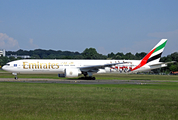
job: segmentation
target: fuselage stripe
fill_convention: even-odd
[[[147,60],[147,64],[148,63],[157,59],[161,57],[162,53],[161,51],[161,53],[152,57]]]
[[[154,53],[160,50],[165,47],[165,46],[167,42],[166,40],[164,43],[157,47],[153,53]]]
[[[154,49],[145,56],[142,60],[139,65],[132,69],[132,71],[133,71],[143,66],[147,63],[147,61],[155,50],[157,48]]]

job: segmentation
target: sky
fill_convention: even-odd
[[[87,48],[95,48],[100,54],[105,54],[121,52],[126,53],[130,52],[134,54],[138,52],[149,52],[162,38],[169,39],[162,56],[165,56],[174,52],[178,52],[178,5],[178,0],[0,0],[0,49],[5,49],[8,51],[16,51],[20,49],[26,50],[43,49],[50,50],[48,49],[57,50],[78,52],[82,52]]]

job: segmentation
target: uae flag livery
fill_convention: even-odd
[[[167,42],[167,39],[162,39],[148,54],[141,60],[140,64],[131,70],[132,71],[136,70],[147,64],[149,65],[154,64],[159,62],[161,56]]]

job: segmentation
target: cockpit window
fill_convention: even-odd
[[[6,66],[10,66],[10,64],[6,64]]]

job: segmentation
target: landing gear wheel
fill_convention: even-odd
[[[19,78],[17,76],[13,79],[17,80]]]
[[[95,80],[97,78],[93,77],[89,77],[90,80]]]

